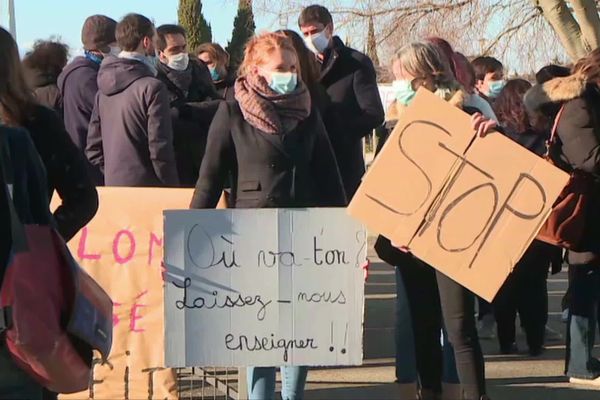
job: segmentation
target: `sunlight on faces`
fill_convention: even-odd
[[[252,72],[261,76],[270,84],[272,81],[271,76],[273,72],[288,73],[298,73],[298,59],[295,52],[287,49],[275,48],[265,57],[260,57],[252,68]]]
[[[477,90],[482,93],[488,93],[490,89],[489,84],[491,83],[489,82],[499,81],[504,79],[504,72],[502,71],[493,71],[495,72],[490,72],[485,75],[484,80],[478,80],[476,86]]]
[[[314,35],[318,34],[323,31],[325,31],[329,39],[333,36],[333,28],[332,23],[326,26],[321,23],[313,23],[315,24],[305,25],[300,27],[302,34],[307,38]]]
[[[166,46],[164,50],[160,52],[159,56],[161,61],[166,64],[169,62],[168,57],[187,52],[187,42],[185,37],[181,34],[166,34],[165,37]]]

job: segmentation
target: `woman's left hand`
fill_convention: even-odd
[[[496,121],[490,119],[485,117],[480,113],[476,113],[471,116],[471,121],[473,129],[476,131],[479,137],[483,137],[487,135],[492,130],[497,127]]]

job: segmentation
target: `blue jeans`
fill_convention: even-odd
[[[411,319],[411,314],[405,286],[399,269],[395,268],[396,282],[396,316],[395,333],[396,355],[396,378],[398,382],[403,384],[410,383],[416,383],[418,380],[415,351],[414,336]],[[442,381],[446,383],[456,384],[460,383],[458,376],[453,348],[449,341],[445,328],[442,331],[443,355],[443,377]]]
[[[598,307],[600,299],[600,266],[575,265],[569,268],[574,270],[570,273],[571,280],[569,291],[570,295],[569,306],[569,317],[567,335],[566,374],[570,377],[584,379],[594,379],[600,376],[600,362],[592,356],[594,344],[598,314]]]
[[[247,371],[248,389],[249,400],[275,400],[276,372],[276,367],[248,367]],[[307,377],[308,367],[281,367],[282,383],[282,390],[281,395],[283,400],[300,400],[304,398],[304,389]]]
[[[35,382],[27,373],[22,370],[15,364],[3,343],[0,343],[0,400],[42,400],[44,391],[43,387]]]

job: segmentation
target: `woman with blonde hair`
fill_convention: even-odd
[[[441,328],[445,326],[450,341],[454,347],[457,369],[460,380],[461,398],[468,400],[486,399],[484,361],[476,329],[473,293],[410,254],[410,249],[402,248],[396,253],[388,240],[380,236],[378,243],[378,253],[387,255],[387,260],[397,267],[397,278],[404,290],[414,334],[416,368],[421,388],[419,399],[439,399],[442,391],[442,350],[440,340]],[[471,125],[480,136],[495,126],[494,122],[485,118],[477,110],[464,106],[468,95],[456,80],[445,58],[432,43],[416,42],[402,47],[393,59],[394,86],[396,98],[388,110],[386,124],[390,132],[414,98],[419,88],[425,88],[449,103],[473,115]]]
[[[235,101],[221,103],[209,131],[207,147],[190,208],[215,208],[225,183],[231,177],[232,182],[230,208],[344,207],[346,198],[335,157],[321,118],[312,104],[308,89],[300,77],[300,68],[296,52],[291,42],[284,34],[266,33],[253,38],[246,46],[245,57],[235,84]],[[259,400],[275,399],[275,367],[249,368],[248,375],[249,398]],[[307,374],[307,367],[282,367],[283,386],[282,398],[292,400],[302,398]]]

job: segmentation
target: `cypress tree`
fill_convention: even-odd
[[[192,50],[202,43],[212,42],[212,33],[210,24],[208,24],[202,13],[202,4],[201,0],[179,0],[178,16],[179,24],[187,30],[187,36],[188,48]]]
[[[237,16],[235,17],[233,30],[231,39],[228,44],[227,50],[230,55],[231,63],[232,67],[237,68],[241,63],[243,59],[245,46],[249,39],[254,35],[255,29],[255,25],[252,7],[252,0],[239,0],[238,11]]]

